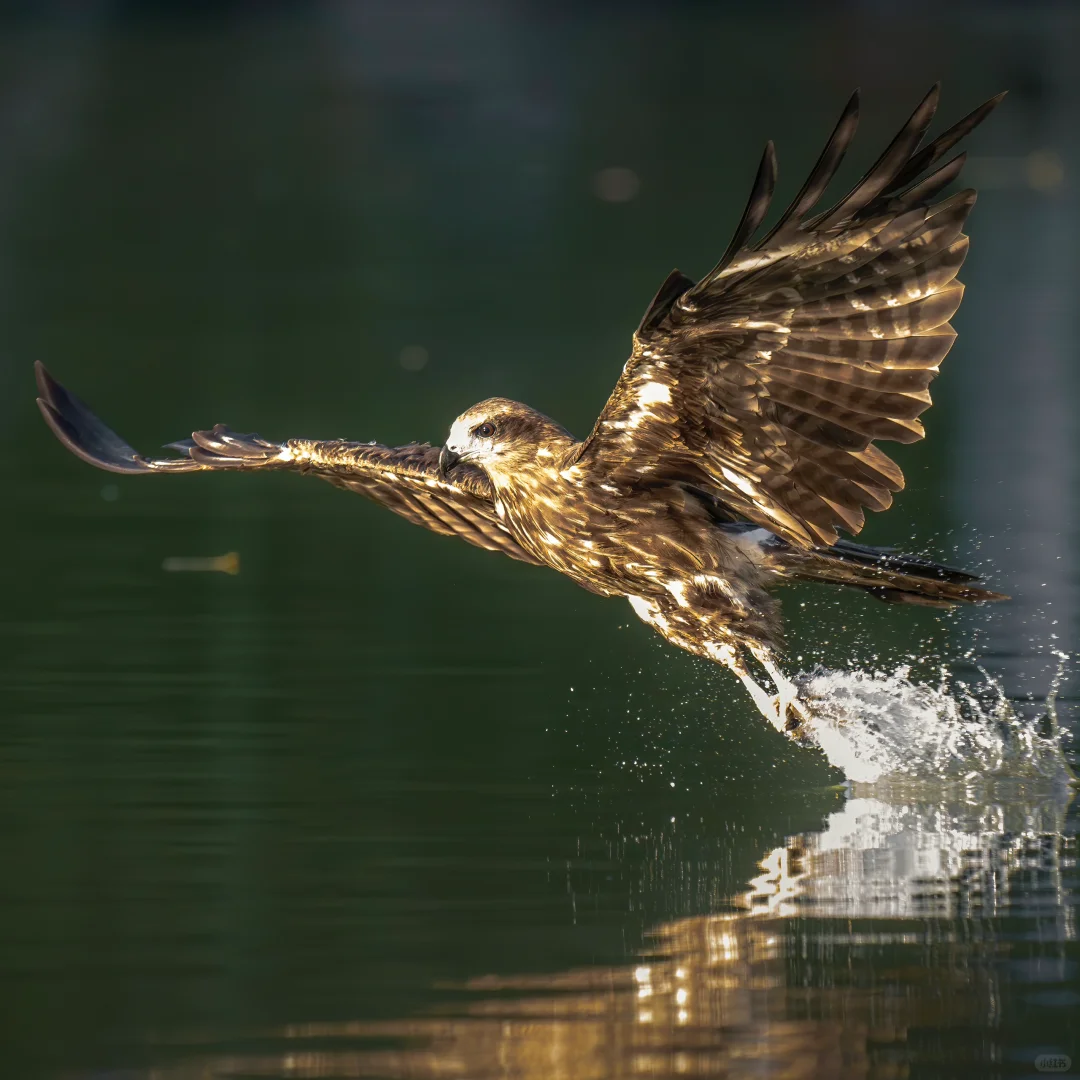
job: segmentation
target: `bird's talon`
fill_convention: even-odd
[[[784,732],[795,737],[801,737],[804,726],[812,719],[806,706],[798,698],[777,694],[772,701],[780,726]]]

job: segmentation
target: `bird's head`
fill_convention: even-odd
[[[459,462],[467,462],[482,468],[497,485],[522,470],[541,464],[554,465],[557,458],[575,441],[567,431],[549,418],[523,404],[502,398],[492,398],[481,402],[460,415],[452,424],[447,440],[440,453],[439,466],[444,475]]]

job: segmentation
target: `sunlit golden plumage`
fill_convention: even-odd
[[[922,147],[939,95],[935,86],[863,178],[829,210],[814,212],[855,134],[859,104],[853,95],[804,186],[766,235],[754,241],[769,209],[776,180],[776,155],[767,145],[745,212],[722,259],[697,283],[676,270],[665,280],[634,334],[630,359],[589,436],[580,442],[550,418],[509,399],[489,398],[458,417],[443,448],[296,439],[278,443],[216,427],[171,446],[181,457],[148,460],[135,452],[43,370],[38,373],[42,413],[61,441],[86,461],[114,472],[143,473],[222,469],[284,469],[312,474],[378,502],[418,525],[563,573],[594,593],[627,597],[641,618],[677,646],[728,665],[742,680],[763,713],[781,728],[806,715],[774,660],[781,643],[779,608],[767,587],[791,579],[851,585],[886,600],[935,606],[1000,598],[963,571],[842,541],[836,530],[859,533],[866,509],[886,510],[905,479],[876,441],[914,442],[925,434],[918,417],[931,404],[928,387],[956,336],[949,323],[964,294],[957,277],[969,247],[962,229],[976,197],[971,189],[934,201],[961,170],[963,154],[940,166],[942,156],[992,110],[996,97]],[[778,692],[771,700],[745,667],[748,653],[762,664]]]

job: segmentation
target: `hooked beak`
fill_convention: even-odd
[[[440,451],[438,459],[438,472],[440,477],[445,480],[450,469],[460,461],[460,455],[450,450],[445,444]]]

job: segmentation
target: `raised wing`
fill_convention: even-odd
[[[537,563],[504,528],[495,511],[490,483],[480,470],[464,464],[456,465],[450,478],[443,478],[438,471],[438,449],[422,443],[393,447],[336,440],[322,441],[295,439],[276,444],[253,434],[238,434],[220,425],[168,446],[183,456],[155,459],[142,457],[37,363],[38,407],[57,438],[77,457],[108,472],[140,474],[218,470],[283,469],[308,473],[363,495],[411,521],[443,535],[457,536],[481,548],[504,553],[523,562]]]
[[[909,444],[925,435],[917,418],[931,403],[927,388],[956,336],[949,323],[964,289],[955,279],[969,247],[961,230],[976,194],[968,189],[935,204],[930,201],[961,172],[963,153],[918,179],[991,111],[1003,95],[993,98],[920,150],[919,146],[935,112],[939,93],[936,85],[862,180],[831,209],[810,217],[856,132],[859,97],[853,95],[802,190],[763,240],[748,246],[768,210],[777,173],[773,146],[768,144],[745,213],[723,258],[698,284],[676,272],[667,278],[634,335],[633,350],[622,376],[576,459],[617,483],[633,486],[659,479],[679,479],[707,491],[736,512],[802,546],[834,543],[838,526],[856,534],[864,524],[863,508],[886,509],[904,483],[901,471],[873,442],[879,438]]]

